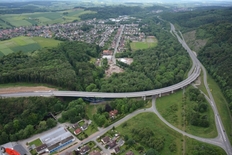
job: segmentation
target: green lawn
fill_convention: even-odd
[[[132,49],[132,50],[145,49],[152,47],[155,47],[157,45],[157,41],[155,37],[153,38],[154,37],[145,39],[145,41],[143,42],[134,42],[130,43],[130,45]]]
[[[87,115],[91,121],[92,119],[93,121],[93,114],[97,113],[97,109],[98,107],[102,107],[102,108],[106,106],[101,104],[96,104],[94,105],[87,105],[86,107],[86,111]]]
[[[95,124],[91,124],[85,132],[85,133],[89,136],[98,131],[97,126]]]
[[[5,55],[15,52],[21,51],[24,52],[31,52],[45,47],[49,47],[49,48],[57,46],[57,45],[62,42],[60,41],[48,38],[36,37],[29,37],[19,36],[21,37],[16,37],[9,40],[1,41],[0,44],[0,52]]]
[[[203,73],[201,70],[200,78],[199,76],[201,82],[199,86],[198,84],[197,86],[202,92],[208,96],[208,94],[204,84],[204,80]]]
[[[207,75],[207,79],[209,86],[210,89],[216,103],[217,108],[220,115],[220,117],[222,121],[225,128],[225,130],[227,134],[230,141],[231,144],[232,142],[232,121],[230,117],[231,117],[230,110],[229,112],[228,104],[226,100],[221,91],[221,90],[217,84],[208,73]]]
[[[37,147],[41,145],[42,145],[42,143],[40,139],[39,138],[29,143],[29,145],[33,145],[33,144]]]
[[[210,105],[208,104],[209,109],[206,113],[210,120],[210,126],[206,128],[194,126],[190,124],[187,124],[185,128],[184,125],[184,120],[182,116],[184,114],[182,100],[183,95],[183,91],[181,90],[180,90],[176,92],[175,93],[168,96],[162,97],[157,99],[156,104],[157,109],[164,118],[169,122],[178,128],[187,132],[188,133],[198,136],[208,138],[212,138],[217,136],[217,132],[214,119],[214,115],[213,110],[212,110]],[[174,112],[173,107],[177,107],[177,110],[175,111]]]
[[[58,45],[58,44],[62,42],[60,41],[49,38],[35,37],[32,39],[42,47],[54,47]]]
[[[137,128],[146,127],[151,129],[154,133],[154,135],[161,136],[162,136],[165,138],[165,142],[164,147],[162,151],[160,151],[160,154],[167,155],[182,154],[181,145],[182,145],[181,141],[182,137],[182,135],[176,132],[170,128],[168,127],[162,122],[159,119],[154,113],[143,113],[134,117],[125,123],[128,125],[124,126],[123,124],[116,128],[116,129],[120,135],[128,135],[128,137],[133,137],[132,133],[131,132],[132,128]],[[177,144],[176,145],[176,152],[172,152],[169,150],[169,146],[173,143]],[[135,150],[136,147],[131,147],[133,148],[128,148],[123,154],[132,149],[133,150]],[[136,142],[136,145],[143,145],[141,144],[137,144]],[[149,148],[144,148],[147,149]]]
[[[128,135],[129,138],[133,138],[133,135],[131,131],[134,128],[138,128],[145,127],[149,128],[153,131],[155,136],[161,136],[165,138],[164,148],[160,151],[160,155],[177,155],[184,154],[188,155],[197,154],[202,154],[209,155],[207,154],[220,155],[224,155],[226,154],[223,149],[219,148],[220,147],[215,146],[205,143],[186,137],[185,137],[173,130],[167,126],[153,113],[142,113],[122,124],[118,127],[116,129],[117,133],[118,133],[122,136]],[[120,152],[120,155],[126,155],[124,154],[130,150],[132,150],[133,151],[135,155],[139,155],[138,146],[144,146],[138,142],[138,143],[134,144],[134,146],[128,148],[128,147],[125,143],[121,148],[122,152]],[[172,152],[169,149],[172,144],[176,144],[176,151]],[[105,135],[109,135],[111,134],[107,132]],[[183,144],[184,142],[184,148],[186,149],[181,149],[183,148]],[[108,131],[112,133],[112,130]],[[144,149],[147,150],[146,146]],[[126,127],[124,124],[126,123]]]
[[[185,137],[186,143],[186,154],[190,155],[194,154],[195,155],[226,155],[226,153],[222,148],[209,144],[198,141],[187,137]],[[199,152],[199,153],[196,152],[200,151]]]

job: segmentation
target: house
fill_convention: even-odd
[[[106,143],[110,142],[110,138],[107,136],[103,138],[100,140],[104,143],[102,144],[108,144]]]
[[[118,146],[114,148],[114,150],[116,154],[120,152],[120,147]]]
[[[113,110],[109,112],[109,116],[112,118],[113,118],[118,114],[118,110]]]
[[[86,130],[88,128],[88,124],[84,124],[84,125],[80,127],[82,131]]]
[[[90,147],[87,145],[83,147],[80,149],[80,151],[81,155],[85,154],[90,151]]]
[[[81,128],[79,128],[75,130],[74,133],[76,135],[80,134],[82,132]]]
[[[112,51],[108,50],[104,50],[103,53],[103,55],[112,55]]]
[[[75,123],[75,124],[71,126],[75,129],[79,128],[79,124],[77,123]]]
[[[101,153],[95,150],[91,152],[90,151],[89,155],[101,155]]]
[[[111,141],[108,145],[110,149],[114,148],[117,144],[116,145],[116,141]]]
[[[47,145],[45,144],[43,144],[35,148],[37,153],[40,154],[44,153],[46,151],[47,147]]]
[[[135,154],[131,151],[130,151],[125,154],[127,155],[133,155]]]

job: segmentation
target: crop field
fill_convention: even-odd
[[[155,47],[157,44],[157,39],[153,36],[149,36],[151,37],[148,37],[141,42],[134,42],[130,43],[130,45],[132,49],[133,50],[146,49],[151,47]]]
[[[18,27],[23,26],[42,25],[60,23],[64,23],[71,22],[75,20],[80,20],[79,16],[83,14],[93,13],[95,12],[90,11],[86,11],[83,9],[74,9],[70,10],[57,12],[46,12],[28,13],[23,14],[17,15],[19,14],[13,14],[3,15],[2,14],[1,19],[8,22],[12,25]],[[4,27],[8,26],[2,21],[0,21],[0,26]],[[67,14],[64,14],[64,12],[67,12]]]
[[[0,56],[2,56],[7,55],[11,53],[20,51],[25,52],[30,52],[46,47],[54,47],[58,45],[61,41],[58,41],[53,39],[38,37],[30,38],[32,37],[27,37],[21,36],[23,37],[18,37],[10,39],[11,40],[1,41],[0,44]]]
[[[0,29],[3,28],[3,29],[8,28],[10,28],[10,26],[6,24],[6,23],[1,20],[0,21]]]

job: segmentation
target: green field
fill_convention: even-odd
[[[231,115],[229,110],[227,101],[226,100],[221,91],[221,90],[217,84],[208,73],[207,75],[207,82],[208,80],[209,87],[213,96],[219,113],[227,134],[231,144],[232,142],[232,124]]]
[[[55,12],[41,12],[31,13],[17,14],[13,14],[1,15],[1,19],[8,22],[12,25],[17,27],[22,26],[23,26],[42,25],[60,23],[65,23],[72,22],[75,20],[80,20],[79,16],[83,14],[96,13],[91,11],[86,11],[83,9],[74,9],[70,10]],[[3,29],[4,28],[8,26],[6,25],[4,22],[0,21],[0,28],[2,24]],[[69,12],[68,13],[67,15],[62,14],[65,12]]]
[[[197,86],[204,94],[208,96],[208,93],[205,87],[204,82],[203,71],[201,71],[200,78],[199,76],[200,80],[200,85],[198,85]],[[197,84],[197,82],[195,82],[196,84]],[[199,84],[199,83],[198,83],[198,84]]]
[[[194,135],[207,138],[212,138],[217,136],[217,132],[214,119],[214,115],[213,110],[212,110],[210,105],[208,103],[209,110],[206,112],[209,117],[210,122],[210,126],[206,128],[194,126],[190,124],[186,123],[188,124],[185,126],[184,125],[183,110],[183,105],[182,103],[183,91],[181,90],[175,93],[168,96],[162,97],[163,98],[158,98],[156,102],[157,109],[164,118],[170,123],[180,129]],[[176,111],[172,110],[174,106],[175,107],[178,109]]]
[[[42,145],[42,143],[40,139],[37,139],[31,142],[29,142],[29,145],[33,145],[33,144],[37,147],[41,145]]]
[[[151,47],[155,47],[157,44],[157,39],[154,37],[149,37],[148,39],[148,37],[142,42],[134,42],[130,43],[130,45],[133,51],[136,50],[142,49],[146,49]]]
[[[9,40],[3,41],[0,42],[0,56],[6,55],[11,53],[20,51],[25,52],[30,52],[46,47],[54,47],[58,45],[61,41],[54,40],[54,39],[38,37],[26,37],[23,36],[19,37],[13,38]]]
[[[197,153],[202,154],[207,154],[204,152],[199,153],[201,148],[201,146],[204,146],[207,150],[215,152],[212,154],[224,155],[226,154],[221,148],[201,142],[195,140],[190,138],[185,137],[173,130],[167,126],[153,113],[143,113],[133,117],[133,118],[117,127],[116,131],[122,136],[128,135],[129,139],[133,139],[133,135],[131,131],[134,127],[134,129],[144,127],[150,128],[154,133],[154,135],[158,137],[162,136],[165,140],[164,147],[159,153],[161,154],[159,155],[169,155],[192,154],[196,153],[196,149],[197,150],[200,150]],[[133,146],[128,148],[127,146],[123,145],[121,149],[124,152],[120,152],[120,155],[126,155],[124,154],[130,150],[132,150],[133,151],[135,155],[139,155],[142,153],[139,153],[137,144],[138,145],[142,145],[138,142],[133,145]],[[176,150],[172,152],[170,150],[170,146],[173,146],[173,143],[176,149]],[[143,148],[146,150],[149,148]],[[183,147],[185,148],[184,150]]]
[[[124,127],[123,128],[124,125],[123,124],[116,128],[116,129],[120,135],[128,135],[129,138],[133,138],[133,136],[131,132],[132,128],[137,128],[146,127],[151,129],[154,133],[154,135],[158,136],[162,136],[165,138],[165,142],[164,147],[160,153],[161,154],[165,155],[169,155],[182,154],[181,148],[182,142],[181,144],[182,135],[176,132],[170,128],[168,127],[162,122],[160,120],[154,113],[143,113],[134,117],[125,123],[128,124]],[[176,152],[172,152],[169,150],[169,146],[173,143],[177,144],[176,145]],[[133,150],[134,153],[139,155],[138,151],[136,151],[136,146],[135,146],[131,148],[130,148],[123,153],[121,154],[125,154],[127,151],[132,150]],[[144,148],[147,149],[149,148]]]
[[[2,28],[3,29],[12,27],[8,25],[4,22],[0,20],[0,30]]]
[[[226,153],[222,148],[209,144],[198,141],[197,140],[186,137],[184,137],[184,138],[186,142],[185,145],[186,143],[185,151],[186,149],[186,155],[226,155]]]

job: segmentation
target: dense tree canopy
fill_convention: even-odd
[[[58,86],[72,90],[85,90],[88,85],[95,82],[95,80],[103,77],[104,70],[95,66],[94,64],[90,63],[91,57],[98,57],[101,51],[99,47],[95,45],[92,45],[80,42],[66,42],[61,44],[57,48],[51,49],[44,49],[41,51],[33,53],[29,55],[21,52],[17,53],[13,53],[6,56],[0,58],[0,83],[27,82],[46,83]]]
[[[198,56],[200,60],[219,85],[228,101],[230,110],[232,111],[232,54],[231,50],[232,36],[232,8],[209,7],[208,9],[204,7],[204,10],[198,9],[194,11],[190,12],[185,12],[173,14],[164,14],[163,18],[178,24],[184,31],[196,30],[196,39],[203,39],[208,40],[206,44],[203,48],[198,51]]]
[[[66,106],[63,105],[58,99],[54,98],[30,97],[32,98],[14,98],[0,99],[0,144],[2,144],[6,143],[10,141],[16,141],[18,140],[27,138],[36,133],[38,133],[46,130],[55,126],[56,126],[56,122],[53,118],[49,118],[47,117],[50,112],[56,113],[62,111]]]
[[[186,106],[187,106],[186,110],[187,114],[187,123],[188,121],[191,125],[203,127],[209,127],[210,123],[209,118],[210,118],[208,114],[206,113],[208,110],[208,105],[206,100],[203,94],[200,93],[199,89],[194,88],[190,88],[187,92],[187,97],[189,101],[188,102]]]
[[[158,45],[153,48],[149,48],[145,50],[138,50],[134,52],[130,51],[123,52],[117,54],[117,57],[129,57],[133,58],[133,64],[129,65],[118,61],[118,65],[126,70],[126,72],[119,74],[114,74],[110,78],[101,80],[101,91],[118,92],[127,92],[143,90],[149,90],[153,89],[160,88],[172,85],[181,81],[185,78],[185,73],[189,68],[190,64],[190,60],[187,53],[181,46],[178,42],[170,33],[163,30],[161,26],[156,24],[161,21],[155,17],[151,17],[144,20],[142,24],[147,24],[148,26],[141,29],[148,35],[153,35],[158,38]]]

